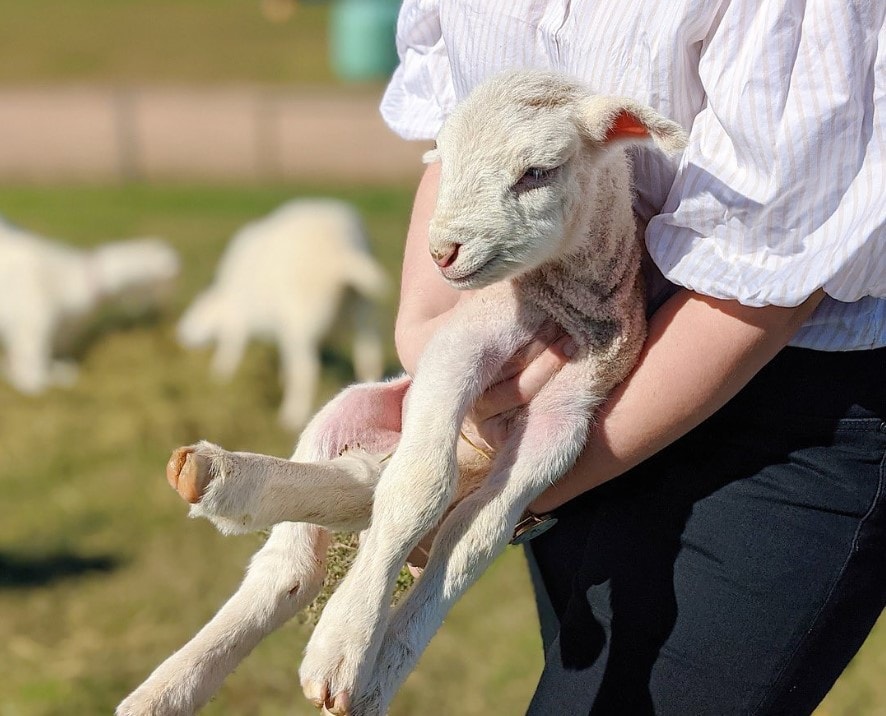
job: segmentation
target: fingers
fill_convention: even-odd
[[[570,336],[564,336],[544,348],[521,370],[513,376],[498,383],[487,390],[476,403],[472,412],[472,418],[477,425],[528,403],[541,389],[563,366],[575,352],[576,347]]]
[[[560,329],[552,321],[542,325],[532,342],[525,346],[502,366],[499,383],[515,377],[554,343],[561,335]]]

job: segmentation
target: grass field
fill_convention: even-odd
[[[101,83],[124,84],[152,83],[193,84],[249,82],[267,84],[336,84],[328,63],[327,24],[328,4],[324,2],[300,2],[294,15],[284,23],[270,23],[262,14],[260,0],[0,0],[0,83],[18,85],[37,83]]]
[[[203,437],[231,447],[288,456],[294,439],[274,423],[279,394],[273,350],[254,345],[232,384],[219,386],[207,376],[208,354],[181,351],[172,339],[175,317],[207,280],[227,239],[238,225],[301,193],[330,193],[354,201],[365,215],[376,253],[395,274],[411,196],[410,188],[346,188],[305,192],[293,187],[127,187],[113,188],[63,187],[43,189],[0,188],[0,213],[25,226],[85,246],[116,237],[151,234],[167,237],[181,250],[185,274],[165,308],[148,316],[105,310],[72,348],[82,368],[76,387],[26,399],[0,383],[0,638],[0,716],[98,715],[111,713],[114,704],[203,623],[234,588],[250,555],[259,545],[258,537],[221,538],[207,522],[187,520],[185,506],[165,483],[162,470],[171,448]],[[394,705],[393,715],[522,714],[540,667],[539,639],[521,552],[511,548],[456,607]],[[295,622],[268,638],[229,680],[205,714],[263,716],[316,713],[301,698],[295,671],[308,628]],[[881,625],[819,712],[824,716],[886,714],[886,626]],[[323,397],[351,379],[344,326],[325,347]],[[388,353],[389,368],[398,369],[393,352]]]

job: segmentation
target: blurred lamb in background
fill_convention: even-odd
[[[383,352],[374,305],[387,291],[389,282],[385,272],[370,253],[361,217],[350,204],[336,199],[293,199],[262,219],[249,223],[235,234],[219,262],[213,285],[196,298],[178,323],[179,342],[186,347],[199,347],[216,342],[211,368],[217,377],[227,379],[233,375],[251,338],[262,338],[278,344],[282,366],[283,399],[280,411],[280,422],[294,430],[302,428],[311,414],[320,371],[319,347],[332,325],[349,288],[355,293],[352,314],[354,330],[353,362],[356,377],[360,382],[378,380],[383,375]]]
[[[160,239],[146,238],[108,242],[93,248],[81,249],[39,236],[0,219],[0,340],[6,352],[5,374],[11,384],[23,394],[38,394],[52,385],[70,385],[77,375],[73,364],[53,359],[62,335],[71,332],[72,325],[88,316],[106,301],[126,299],[148,305],[152,304],[179,273],[179,258],[174,249]]]

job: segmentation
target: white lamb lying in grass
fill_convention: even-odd
[[[387,291],[388,278],[370,253],[359,214],[347,203],[332,199],[302,199],[288,202],[269,215],[245,226],[235,235],[220,260],[212,286],[197,297],[178,323],[179,342],[190,348],[216,342],[212,370],[219,378],[231,378],[241,360],[246,347],[251,338],[264,338],[279,345],[284,390],[280,416],[283,425],[300,430],[310,416],[320,371],[319,347],[329,331],[348,290],[353,288],[354,368],[358,381],[379,380],[383,374],[383,351],[373,304]]]
[[[34,234],[0,220],[0,340],[6,351],[6,374],[11,384],[22,393],[36,394],[53,385],[67,385],[74,381],[76,369],[73,365],[54,360],[53,353],[61,333],[74,321],[81,321],[105,301],[125,299],[144,301],[154,301],[177,275],[179,270],[179,257],[172,247],[158,239],[148,238],[109,242],[90,249],[79,249]]]
[[[560,75],[536,71],[504,73],[479,87],[449,116],[428,159],[442,161],[438,201],[430,226],[430,251],[450,285],[478,291],[428,343],[414,378],[347,388],[310,422],[290,461],[246,453],[230,453],[206,442],[176,450],[167,469],[170,481],[198,514],[230,533],[275,525],[265,546],[256,554],[240,588],[203,630],[164,663],[118,709],[119,715],[191,713],[208,699],[224,678],[260,639],[310,602],[321,585],[329,530],[365,530],[353,566],[327,604],[308,644],[299,675],[307,698],[334,714],[382,715],[452,605],[504,547],[529,502],[570,468],[583,446],[593,410],[632,367],[645,336],[641,251],[631,207],[630,168],[623,148],[650,140],[667,152],[677,152],[686,144],[682,128],[631,100],[591,95],[584,87]],[[546,321],[558,323],[579,345],[578,353],[516,418],[512,435],[494,456],[483,457],[458,433],[475,434],[465,414],[504,363],[522,348]],[[388,618],[392,584],[411,549],[439,523],[426,570]]]

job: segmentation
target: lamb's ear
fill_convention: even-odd
[[[588,139],[599,144],[636,144],[652,141],[663,151],[669,154],[680,153],[687,145],[687,135],[680,125],[662,116],[650,108],[627,98],[595,95],[582,100],[579,115],[579,120]]]
[[[422,156],[422,162],[425,164],[431,164],[440,161],[440,155],[438,150],[435,146],[434,148],[425,152]]]

